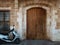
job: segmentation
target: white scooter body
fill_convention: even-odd
[[[18,37],[19,39],[19,35],[14,31],[13,31],[9,33],[12,33],[14,35],[14,39],[10,40],[8,35],[6,35],[0,34],[0,39],[6,42],[14,42]]]

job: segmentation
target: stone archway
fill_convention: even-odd
[[[51,15],[50,8],[48,7],[37,5],[33,5],[29,6],[22,8],[23,13],[22,14],[22,21],[23,19],[22,26],[22,30],[24,37],[23,35],[24,39],[26,39],[26,35],[27,25],[27,19],[26,21],[27,17],[27,10],[34,7],[39,7],[45,9],[47,14],[45,15],[47,15],[46,22],[46,32],[49,39],[51,35],[50,30],[51,32],[51,20],[50,22],[51,18]]]

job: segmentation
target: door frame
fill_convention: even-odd
[[[49,37],[50,33],[49,30],[50,32],[50,28],[48,27],[51,27],[47,25],[48,21],[49,18],[47,17],[50,13],[49,10],[51,10],[47,7],[43,7],[39,5],[35,5],[33,6],[29,6],[23,9],[24,11],[25,9],[24,14],[25,19],[24,17],[25,23],[25,33],[24,31],[25,35],[25,39],[26,39],[27,33],[27,10],[34,7],[39,7],[45,9],[47,14],[46,15],[46,33],[48,38],[50,39],[50,35]],[[50,21],[50,23],[51,23],[51,22]],[[48,30],[48,28],[49,28],[49,29]]]

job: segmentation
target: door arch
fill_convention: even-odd
[[[26,35],[27,39],[49,39],[47,38],[46,29],[46,10],[42,8],[38,7],[34,7],[27,10],[27,37]]]

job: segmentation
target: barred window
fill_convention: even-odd
[[[0,11],[0,29],[2,29],[6,24],[9,25],[10,25],[9,21],[10,23],[10,11]]]

